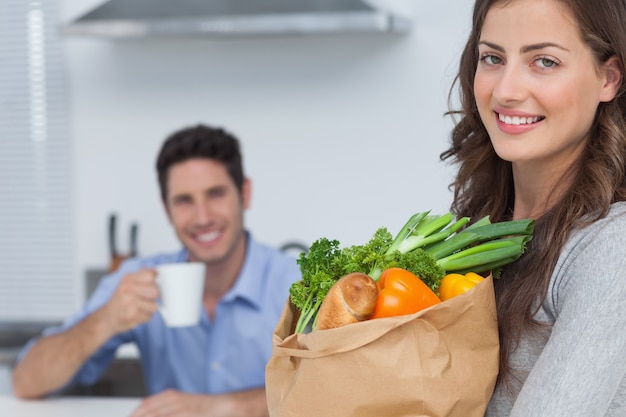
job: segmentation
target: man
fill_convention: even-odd
[[[132,417],[157,416],[264,416],[268,415],[264,386],[265,365],[271,354],[271,339],[292,283],[301,278],[296,260],[275,249],[259,244],[244,228],[244,212],[250,205],[251,183],[244,175],[238,140],[222,129],[199,125],[175,132],[163,144],[156,163],[162,200],[167,216],[183,246],[179,253],[127,260],[116,272],[104,278],[86,305],[59,328],[48,329],[41,338],[32,341],[24,348],[13,375],[13,388],[16,395],[25,398],[43,397],[76,382],[87,384],[95,382],[113,359],[117,346],[130,341],[135,342],[140,350],[146,384],[151,395],[143,401]],[[199,325],[181,328],[168,328],[157,310],[159,292],[155,282],[155,266],[160,263],[199,261],[206,263],[205,288],[203,298],[204,311]]]

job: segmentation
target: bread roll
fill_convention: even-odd
[[[366,274],[357,272],[348,274],[341,278],[332,286],[320,307],[318,314],[316,328],[320,330],[334,328],[360,321],[366,320],[373,314],[376,304],[378,294],[378,290],[375,281]]]

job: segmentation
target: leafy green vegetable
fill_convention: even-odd
[[[296,332],[304,332],[308,324],[315,318],[321,304],[329,289],[343,274],[342,262],[338,260],[341,256],[341,252],[338,241],[322,238],[313,243],[306,254],[301,254],[298,261],[302,275],[302,280],[293,284],[290,288],[290,298],[292,302],[301,312],[296,327]]]

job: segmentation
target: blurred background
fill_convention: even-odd
[[[0,0],[0,394],[10,392],[10,370],[22,345],[44,327],[60,321],[81,306],[99,278],[127,256],[176,251],[180,247],[161,206],[154,164],[161,143],[170,132],[198,123],[224,127],[241,139],[245,168],[253,183],[252,204],[246,215],[246,226],[258,240],[277,247],[306,248],[319,237],[339,240],[343,246],[364,243],[383,225],[395,234],[414,212],[429,210],[439,214],[448,211],[452,195],[448,189],[454,170],[439,160],[440,153],[446,149],[453,121],[447,116],[448,94],[471,20],[471,1],[355,0]],[[105,395],[142,395],[137,351],[121,352],[103,385]]]
[[[429,1],[371,1],[376,16],[374,28],[364,28],[365,18],[343,29],[310,16],[306,28],[297,33],[276,29],[270,34],[248,33],[228,34],[228,24],[212,28],[220,33],[200,33],[202,27],[166,25],[138,35],[136,26],[69,25],[109,2],[91,0],[1,0],[0,8],[0,322],[57,321],[79,308],[89,290],[87,276],[102,273],[110,267],[113,255],[148,255],[180,248],[161,206],[154,166],[156,154],[164,138],[174,130],[201,122],[226,128],[242,140],[245,168],[253,184],[252,202],[245,224],[258,240],[278,247],[293,242],[307,246],[320,237],[336,238],[344,245],[364,243],[378,227],[385,226],[393,233],[416,211],[445,212],[449,209],[452,168],[438,159],[448,143],[452,120],[444,114],[448,108],[448,93],[471,21],[471,0]],[[139,9],[150,19],[171,12],[157,6],[165,2],[152,0]],[[316,1],[319,7],[365,3],[358,1]],[[306,0],[281,1],[284,7],[306,7]],[[126,28],[131,36],[111,37],[112,31]],[[184,6],[202,2],[172,2],[184,16]],[[379,18],[391,11],[394,21]],[[256,2],[230,1],[263,5],[266,0]]]

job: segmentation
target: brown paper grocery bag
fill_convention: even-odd
[[[461,417],[483,416],[498,374],[499,344],[495,304],[492,278],[490,276],[469,292],[412,315],[371,320],[327,330],[317,330],[307,334],[292,334],[296,319],[296,310],[288,300],[273,337],[273,353],[266,367],[266,393],[271,417],[396,417],[402,416]]]

